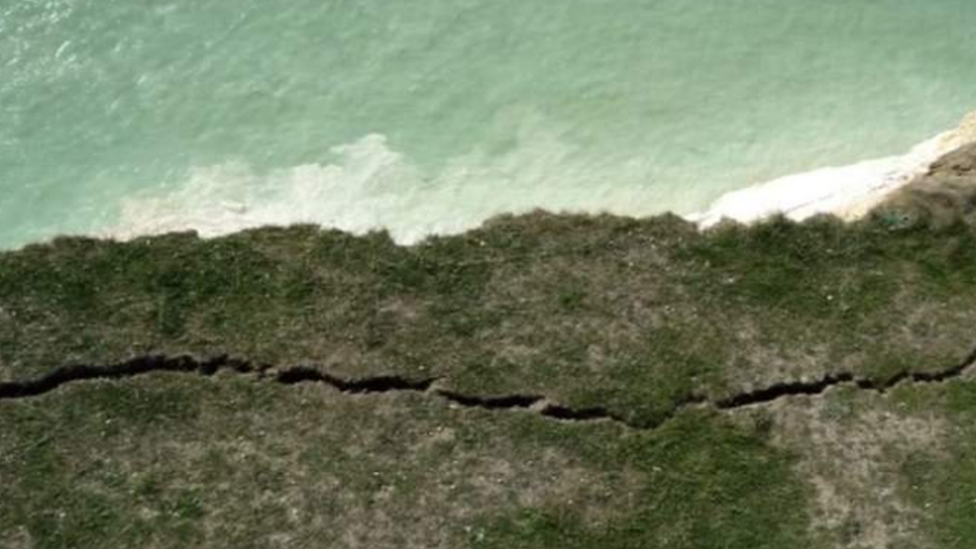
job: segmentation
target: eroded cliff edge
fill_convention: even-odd
[[[336,547],[630,547],[837,547],[968,547],[976,537],[965,519],[975,487],[976,467],[969,458],[976,393],[968,379],[976,351],[976,145],[950,154],[863,221],[846,224],[824,216],[799,224],[778,218],[754,227],[726,225],[705,233],[672,216],[641,220],[544,214],[501,218],[476,231],[401,248],[381,233],[360,237],[309,227],[255,230],[207,241],[182,233],[121,243],[71,238],[0,255],[0,476],[0,547],[76,544],[188,546],[292,544],[323,540]]]

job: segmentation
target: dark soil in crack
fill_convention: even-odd
[[[65,385],[92,380],[119,380],[159,372],[178,373],[211,377],[220,372],[232,372],[286,385],[309,383],[325,384],[344,394],[361,395],[404,392],[425,394],[440,398],[462,407],[498,411],[525,410],[559,421],[576,422],[608,421],[636,429],[655,429],[685,409],[694,406],[725,410],[761,405],[796,396],[819,396],[834,387],[848,385],[864,390],[883,393],[901,384],[910,383],[926,384],[947,382],[961,377],[976,365],[976,348],[961,363],[943,371],[924,373],[905,372],[883,381],[857,377],[850,373],[830,374],[819,380],[807,382],[784,382],[753,391],[740,393],[714,402],[700,396],[692,396],[676,405],[654,424],[635,424],[605,408],[595,407],[576,409],[552,403],[543,395],[507,395],[491,396],[469,395],[437,388],[440,378],[411,379],[398,376],[380,376],[358,379],[344,379],[308,365],[279,370],[224,356],[205,360],[187,356],[170,357],[150,355],[113,365],[78,365],[65,367],[37,380],[0,383],[0,401],[36,397],[52,392]]]
[[[287,385],[293,385],[301,383],[324,383],[344,393],[351,394],[365,394],[395,392],[427,392],[439,378],[430,378],[418,380],[412,380],[395,376],[382,376],[360,379],[347,380],[323,372],[313,367],[304,366],[288,369],[277,374],[274,378],[276,382]]]
[[[717,409],[726,410],[771,403],[780,399],[803,395],[817,396],[836,386],[852,385],[862,390],[884,393],[901,384],[923,384],[942,383],[962,377],[970,369],[976,366],[976,348],[964,360],[954,367],[935,372],[902,372],[886,380],[881,381],[868,378],[859,378],[850,373],[829,374],[819,380],[808,382],[786,382],[772,385],[755,391],[740,393],[718,401],[714,405]]]

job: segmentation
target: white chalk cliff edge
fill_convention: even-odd
[[[866,161],[843,167],[830,167],[792,175],[723,195],[705,211],[686,216],[704,229],[726,219],[747,223],[761,220],[780,213],[797,221],[819,214],[834,214],[848,221],[862,217],[891,193],[927,172],[934,162],[949,152],[976,141],[976,111],[966,116],[958,128],[939,135],[918,145],[905,155]]]

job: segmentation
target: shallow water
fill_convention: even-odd
[[[461,231],[496,213],[535,208],[643,215],[662,211],[693,212],[725,192],[787,174],[898,153],[954,124],[976,105],[976,3],[968,0],[618,0],[289,1],[9,0],[0,4],[0,247],[14,247],[61,233],[130,235],[186,228],[213,234],[265,223],[313,222],[358,231],[384,226],[405,242],[429,233]]]

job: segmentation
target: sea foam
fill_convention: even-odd
[[[493,155],[476,149],[450,161],[437,173],[426,173],[404,154],[394,149],[383,134],[369,134],[354,142],[331,149],[334,162],[308,164],[261,173],[246,164],[233,162],[191,170],[188,179],[172,190],[123,198],[120,219],[100,235],[125,240],[140,236],[190,230],[208,238],[262,226],[282,226],[305,223],[362,234],[372,230],[386,230],[398,243],[412,244],[432,234],[455,234],[474,228],[493,216],[505,213],[523,213],[539,207],[558,212],[608,212],[620,215],[642,216],[661,212],[660,187],[639,185],[646,166],[632,163],[592,162],[550,131],[525,131],[520,144],[505,154]],[[846,219],[858,218],[892,192],[926,171],[942,155],[976,139],[976,113],[970,114],[958,128],[919,144],[906,154],[792,175],[724,195],[704,211],[685,216],[705,229],[726,218],[742,222],[752,222],[780,213],[798,221],[820,213],[832,213]]]
[[[100,234],[122,240],[145,235],[192,230],[207,238],[267,225],[314,224],[360,234],[373,230],[386,230],[398,243],[411,244],[431,234],[454,234],[477,227],[489,218],[506,213],[524,213],[540,207],[555,211],[609,211],[625,215],[642,215],[655,211],[654,204],[662,204],[661,189],[641,184],[651,159],[640,162],[619,162],[614,159],[594,160],[554,131],[540,129],[530,122],[510,150],[500,153],[475,148],[433,170],[421,168],[416,161],[393,146],[383,134],[369,134],[353,142],[330,149],[332,161],[261,171],[241,161],[191,169],[186,179],[174,187],[122,198],[120,219]]]

